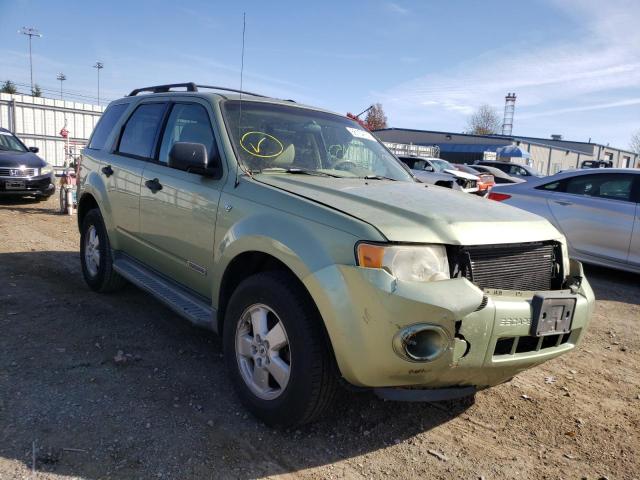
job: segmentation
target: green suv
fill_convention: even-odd
[[[594,308],[594,296],[579,263],[568,258],[565,238],[545,219],[499,203],[420,182],[368,131],[346,117],[296,103],[233,90],[190,83],[143,88],[109,104],[83,153],[79,172],[78,215],[82,269],[87,285],[99,292],[114,291],[128,281],[151,293],[181,316],[222,336],[227,368],[239,397],[249,410],[268,424],[286,426],[312,421],[327,411],[340,384],[370,389],[383,399],[433,401],[473,395],[474,391],[505,382],[519,372],[574,349],[582,337]]]

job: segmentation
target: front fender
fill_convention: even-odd
[[[353,247],[358,239],[349,233],[293,215],[283,215],[282,211],[276,212],[260,212],[244,217],[230,227],[217,242],[215,255],[216,259],[213,275],[213,298],[217,303],[217,296],[224,273],[233,259],[244,252],[259,252],[271,255],[286,265],[301,281],[312,273],[333,264],[355,264]]]

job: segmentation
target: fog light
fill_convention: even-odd
[[[405,359],[417,362],[427,362],[432,361],[439,357],[449,346],[451,342],[451,338],[447,331],[440,326],[427,324],[417,324],[405,328],[401,330],[394,336],[393,343],[393,347],[396,353]]]

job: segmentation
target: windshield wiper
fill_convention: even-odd
[[[359,177],[368,180],[372,180],[370,179],[377,180],[387,180],[396,181],[396,179],[384,176],[378,175],[367,175],[363,177]]]
[[[294,174],[299,174],[315,176],[322,176],[336,178],[343,178],[343,177],[325,172],[315,170],[296,168],[289,168],[274,167],[270,168],[266,168],[259,171],[262,172],[278,172]]]

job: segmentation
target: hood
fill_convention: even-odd
[[[328,206],[373,225],[391,242],[440,243],[459,245],[472,245],[528,242],[563,238],[561,234],[544,218],[502,203],[428,184],[396,181],[349,179],[288,175],[256,174],[255,179],[261,182]]]
[[[416,178],[427,183],[435,183],[436,181],[443,180],[449,182],[455,182],[455,178],[448,174],[444,173],[430,172],[422,170],[412,170],[412,172]]]
[[[461,178],[469,180],[473,180],[477,181],[478,180],[478,176],[465,172],[458,170],[445,169],[444,171],[459,178]]]
[[[14,167],[18,167],[22,165],[29,168],[41,168],[45,166],[46,162],[32,152],[20,152],[0,150],[0,167],[9,168]]]

